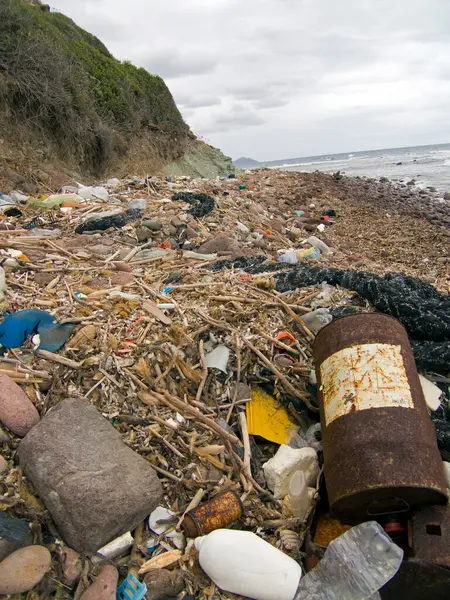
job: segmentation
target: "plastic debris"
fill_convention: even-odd
[[[303,245],[308,244],[313,247],[319,249],[321,253],[326,254],[331,252],[331,248],[321,240],[315,236],[311,236],[305,240],[301,243]]]
[[[52,327],[56,322],[55,318],[50,314],[44,311],[36,309],[26,309],[15,313],[7,312],[3,313],[4,320],[0,325],[0,345],[6,348],[14,348],[21,347],[25,342],[29,336],[38,331],[40,327]]]
[[[366,600],[373,597],[385,584],[393,578],[399,569],[403,559],[403,550],[391,540],[380,525],[374,521],[369,521],[356,526],[330,543],[323,558],[316,567],[302,578],[299,585],[295,600],[303,600],[311,598],[319,600],[327,600],[331,598],[351,600]]]
[[[126,533],[110,542],[98,550],[97,553],[101,557],[111,560],[120,556],[124,555],[133,545],[134,541],[133,537],[130,532],[126,532]],[[97,557],[93,557],[95,563]]]
[[[427,378],[420,374],[419,375],[420,381],[426,404],[431,411],[437,411],[441,404],[440,399],[442,395],[442,390]]]
[[[37,347],[41,350],[45,350],[51,352],[56,352],[63,347],[72,334],[77,325],[72,323],[65,323],[63,324],[56,324],[51,327],[38,326],[39,338],[40,338]]]
[[[283,263],[292,264],[296,264],[300,261],[305,260],[316,260],[320,257],[321,253],[319,249],[315,248],[307,248],[309,249],[299,250],[288,252],[280,256],[279,261]]]
[[[147,592],[147,586],[139,581],[133,574],[129,574],[123,582],[117,589],[117,600],[143,600]]]
[[[199,551],[199,561],[202,568],[220,589],[242,596],[258,600],[292,600],[302,574],[301,568],[297,562],[270,544],[251,532],[219,529],[204,537],[196,538],[195,546]]]
[[[318,333],[323,327],[332,322],[333,318],[328,308],[320,308],[309,313],[302,315],[302,319],[306,326],[314,333]]]
[[[37,333],[40,339],[36,339],[36,345],[39,349],[54,352],[58,350],[64,345],[71,335],[76,325],[72,323],[66,323],[58,324],[53,316],[47,312],[36,309],[26,309],[15,313],[5,312],[4,315],[5,319],[0,325],[0,345],[6,348],[17,348],[22,346],[30,336]]]
[[[304,519],[309,507],[309,500],[308,487],[305,474],[302,470],[297,470],[291,477],[289,484],[289,504],[292,514],[295,518]]]
[[[153,511],[149,517],[149,529],[159,536],[163,535],[172,541],[173,544],[179,549],[184,548],[185,542],[184,536],[181,532],[174,530],[174,527],[177,523],[176,514],[163,507],[159,506]],[[175,515],[175,522],[171,524],[164,522],[172,519]],[[160,525],[159,521],[165,521]]]
[[[304,472],[308,486],[315,485],[319,470],[317,455],[316,451],[312,448],[307,447],[305,448],[295,449],[283,444],[280,447],[274,457],[268,461],[263,466],[264,472],[269,489],[273,491],[276,498],[284,498],[289,492],[289,486],[292,475],[299,470]]]
[[[100,186],[81,186],[78,190],[78,195],[82,198],[87,200],[91,200],[96,199],[106,202],[108,201],[109,195],[108,191],[104,187]]]
[[[278,401],[260,388],[252,389],[252,398],[251,402],[246,403],[246,414],[249,434],[260,436],[269,441],[280,444],[287,444],[297,431],[297,427],[289,418],[285,407]]]
[[[23,541],[30,532],[30,523],[24,520],[13,517],[0,510],[0,539],[2,538],[10,542]]]
[[[206,355],[206,364],[208,368],[214,368],[219,370],[226,374],[227,372],[227,366],[229,361],[230,353],[229,348],[223,345],[218,345],[214,350]]]

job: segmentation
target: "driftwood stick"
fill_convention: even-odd
[[[204,345],[203,340],[200,340],[199,345],[199,353],[202,366],[203,370],[203,374],[202,379],[199,385],[196,396],[196,400],[197,402],[201,401],[203,391],[208,375],[208,368],[206,363],[206,359],[204,351]]]
[[[307,392],[302,391],[295,388],[277,368],[273,365],[271,361],[264,356],[251,342],[244,338],[242,338],[244,343],[251,349],[278,378],[281,382],[285,388],[289,392],[296,397],[302,399],[309,409],[315,412],[319,412],[319,409],[311,404]]]
[[[171,395],[164,390],[158,390],[157,392],[151,391],[150,393],[154,395],[160,401],[172,408],[175,408],[181,412],[188,413],[212,430],[221,437],[232,443],[236,444],[240,443],[239,439],[235,436],[222,429],[216,422],[202,414],[198,409]]]

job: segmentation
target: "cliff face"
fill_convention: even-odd
[[[51,12],[34,0],[31,4],[23,0],[0,0],[0,166],[4,175],[0,185],[15,184],[20,177],[32,183],[57,184],[57,179],[69,176],[96,178],[114,173],[121,175],[124,170],[149,173],[163,170],[167,164],[183,160],[187,148],[191,149],[193,136],[177,108],[169,90],[161,78],[129,63],[116,60],[99,39],[80,28],[71,20],[59,12]],[[205,156],[211,152],[204,148]]]

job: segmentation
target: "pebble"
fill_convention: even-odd
[[[170,572],[164,569],[157,569],[146,574],[144,578],[144,582],[147,586],[148,590],[146,596],[145,595],[146,600],[161,600],[165,597],[175,597],[182,591],[184,586],[181,572]]]
[[[136,237],[139,243],[145,242],[150,238],[151,234],[150,230],[147,228],[143,227],[141,228],[137,228],[135,232]]]
[[[111,284],[114,286],[119,286],[126,285],[134,281],[134,275],[131,273],[124,272],[120,272],[115,274],[111,276]]]
[[[132,269],[131,265],[125,262],[116,262],[115,264],[114,262],[114,267],[119,271],[125,272],[132,273],[133,269]]]
[[[117,587],[119,574],[117,569],[112,565],[107,565],[102,568],[97,578],[94,582],[81,596],[80,600],[116,600],[116,589]]]
[[[0,563],[0,594],[19,594],[30,590],[41,581],[51,565],[51,556],[49,551],[44,546],[28,546],[28,547],[17,550]]]
[[[6,443],[8,445],[11,440],[9,434],[0,427],[0,444]]]
[[[0,457],[0,473],[4,473],[8,471],[9,470],[9,466],[7,461],[1,455]]]
[[[40,419],[38,412],[28,397],[16,383],[6,375],[0,374],[0,421],[15,434],[20,437],[24,437]]]
[[[142,226],[153,231],[158,231],[162,229],[162,223],[156,220],[145,220],[143,221],[142,222]]]
[[[281,220],[277,219],[274,219],[270,221],[270,228],[274,231],[283,234],[285,233],[285,229],[284,224]]]
[[[188,239],[193,239],[197,237],[198,235],[194,228],[191,228],[189,225],[186,230],[186,234]]]
[[[63,569],[65,583],[70,586],[80,579],[82,572],[82,567],[80,559],[80,554],[68,547],[64,548]]]

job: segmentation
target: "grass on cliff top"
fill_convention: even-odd
[[[62,154],[75,156],[98,170],[111,152],[123,150],[131,136],[146,128],[162,131],[174,136],[186,136],[189,130],[184,122],[164,81],[159,77],[129,63],[116,60],[100,40],[76,25],[71,19],[59,12],[46,12],[21,0],[0,0],[0,102],[16,120],[40,127],[43,134],[57,142]]]

